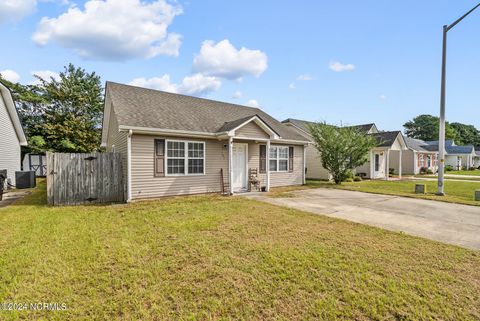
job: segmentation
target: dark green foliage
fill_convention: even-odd
[[[83,69],[70,64],[60,73],[59,80],[52,78],[46,79],[36,76],[39,85],[28,85],[16,84],[0,79],[12,92],[29,144],[29,151],[37,153],[47,150],[61,152],[90,152],[98,149],[100,142],[103,105],[103,90],[100,78],[94,72],[88,73]]]
[[[314,141],[315,146],[320,154],[322,166],[330,172],[336,184],[340,184],[347,179],[353,179],[352,173],[354,169],[366,163],[368,159],[368,153],[377,143],[373,137],[365,134],[352,127],[337,127],[329,125],[325,123],[317,123],[309,126],[309,129]]]
[[[429,115],[420,115],[411,120],[404,124],[405,130],[405,134],[410,137],[427,141],[433,141],[438,140],[439,136],[439,118],[435,116]],[[446,139],[456,139],[457,135],[456,131],[452,128],[448,122],[446,122],[446,126],[445,135]]]
[[[405,130],[405,134],[409,137],[430,141],[435,141],[439,139],[439,118],[431,115],[420,115],[404,124]],[[456,122],[451,124],[446,121],[446,139],[453,139],[457,145],[473,145],[480,148],[480,131],[472,125],[468,125]]]

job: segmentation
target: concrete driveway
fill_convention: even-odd
[[[314,213],[374,226],[394,231],[401,231],[413,235],[473,249],[480,250],[480,207],[455,204],[426,200],[332,189],[325,189],[319,188],[294,192],[295,197],[283,198],[271,198],[262,193],[249,195],[248,197],[277,205],[285,206]]]

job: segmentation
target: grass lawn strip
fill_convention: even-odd
[[[241,198],[210,196],[183,197],[109,206],[49,207],[45,205],[45,185],[41,184],[39,189],[18,203],[0,210],[0,297],[3,302],[65,302],[69,308],[65,311],[12,312],[0,310],[0,319],[7,320],[47,318],[51,320],[135,319],[148,320],[168,319],[187,320],[205,319],[268,320],[327,320],[338,319],[383,320],[414,319],[472,320],[480,318],[480,253],[411,236]]]

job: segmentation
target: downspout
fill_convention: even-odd
[[[306,149],[308,146],[309,145],[304,145],[303,148],[303,183],[305,186],[306,182]]]
[[[270,151],[270,138],[267,142],[266,151],[266,191],[269,192],[270,190]]]
[[[232,187],[233,181],[233,174],[232,163],[233,165],[232,157],[233,139],[233,137],[229,137],[228,146],[228,159],[229,169],[228,173],[229,181],[229,195],[233,195],[233,185]]]
[[[131,200],[131,196],[132,198],[131,191],[131,138],[133,133],[134,132],[130,129],[127,136],[127,203],[132,201]]]

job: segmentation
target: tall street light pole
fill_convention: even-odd
[[[448,31],[452,29],[456,25],[471,13],[480,6],[480,3],[473,8],[465,14],[450,25],[443,25],[443,37],[442,60],[441,88],[440,109],[440,115],[439,138],[439,155],[438,178],[438,188],[437,195],[445,195],[444,190],[444,180],[445,158],[445,107],[446,85],[446,65],[447,43],[447,35]]]

